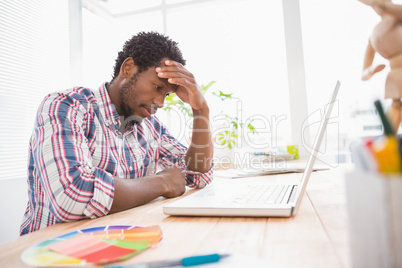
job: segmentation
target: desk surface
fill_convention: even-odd
[[[159,198],[145,205],[122,212],[91,220],[57,224],[21,237],[7,243],[0,245],[0,267],[25,267],[20,258],[21,253],[27,248],[44,240],[78,229],[107,225],[132,225],[143,226],[160,225],[164,236],[163,240],[157,247],[149,249],[142,253],[126,261],[126,263],[134,263],[175,258],[222,251],[262,259],[274,267],[351,267],[350,261],[345,190],[343,175],[346,168],[340,167],[325,171],[312,172],[311,178],[297,216],[290,218],[252,218],[230,217],[176,217],[163,214],[162,206],[174,200]],[[296,176],[297,174],[274,175],[278,179],[282,176]],[[192,194],[192,190],[185,194]]]

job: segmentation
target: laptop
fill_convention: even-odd
[[[224,216],[277,217],[290,217],[297,214],[299,208],[311,174],[313,169],[314,163],[322,141],[340,86],[340,82],[338,80],[327,108],[321,121],[319,129],[314,142],[313,149],[306,165],[301,180],[298,173],[290,174],[277,180],[273,176],[271,179],[264,177],[241,178],[236,180],[224,179],[215,180],[212,184],[200,190],[193,194],[183,197],[164,206],[163,210],[166,215],[191,216]]]
[[[258,167],[256,168],[248,167],[236,169],[228,169],[218,170],[214,171],[214,177],[218,177],[235,179],[240,178],[260,176],[269,175],[289,173],[304,173],[305,167],[305,163],[292,160],[288,161],[285,160],[281,161],[275,161],[271,163],[271,165],[265,168]],[[329,170],[328,166],[324,165],[314,165],[311,171]]]

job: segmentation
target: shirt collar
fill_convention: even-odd
[[[113,126],[118,129],[120,126],[120,117],[117,112],[113,104],[107,91],[106,86],[106,82],[100,86],[98,91],[95,94],[99,108],[101,114],[105,125],[109,126]]]

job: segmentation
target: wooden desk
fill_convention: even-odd
[[[0,245],[0,267],[25,267],[20,258],[21,253],[27,248],[44,240],[78,229],[107,225],[136,225],[140,226],[161,225],[164,237],[160,244],[156,247],[148,250],[126,261],[128,263],[134,263],[183,257],[198,254],[203,254],[222,251],[236,253],[266,260],[273,267],[350,267],[349,245],[344,180],[345,168],[337,168],[326,171],[313,172],[298,215],[290,218],[190,217],[174,217],[163,214],[162,206],[173,200],[159,198],[145,205],[133,209],[92,220],[84,220],[76,222],[58,224],[18,238],[10,242]],[[294,176],[299,174],[284,174],[279,176]]]

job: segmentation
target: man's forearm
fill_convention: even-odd
[[[114,188],[115,192],[113,200],[112,206],[109,213],[113,213],[121,211],[135,207],[146,203],[160,196],[164,193],[164,189],[162,187],[163,184],[159,181],[162,179],[155,175],[154,176],[134,179],[125,179],[114,177]]]
[[[199,110],[193,110],[193,129],[191,143],[189,147],[188,151],[186,155],[186,159],[187,167],[191,170],[204,173],[209,171],[211,167],[213,158],[213,147],[211,139],[210,123],[209,118],[209,108],[207,104],[203,109]]]
[[[125,179],[114,177],[114,194],[112,206],[109,213],[112,213],[121,211],[142,205],[160,196],[169,198],[176,197],[183,194],[185,191],[185,177],[181,170],[176,167],[170,167],[172,168],[167,168],[156,174],[146,177],[131,179]]]

